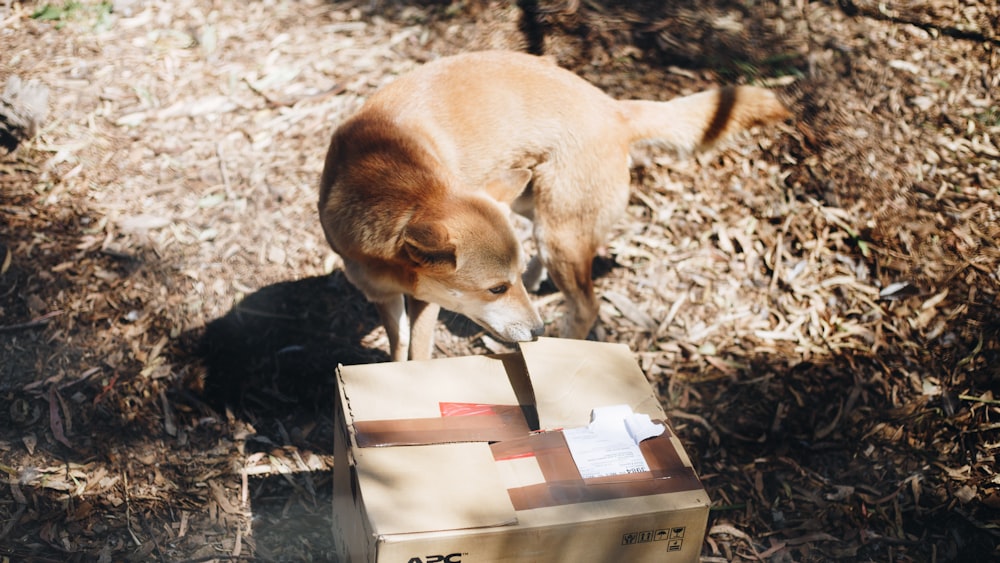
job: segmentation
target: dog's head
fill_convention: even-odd
[[[512,226],[506,202],[518,195],[531,176],[523,170],[491,183],[483,193],[455,194],[433,209],[420,209],[416,211],[403,231],[403,252],[415,271],[413,294],[417,299],[438,304],[445,308],[467,316],[500,339],[511,342],[531,340],[541,332],[542,321],[532,305],[521,278],[525,263],[523,251]]]

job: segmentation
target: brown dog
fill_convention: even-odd
[[[332,137],[321,181],[319,212],[327,240],[344,261],[347,278],[375,304],[389,336],[392,360],[430,358],[433,347],[433,331],[440,305],[470,318],[504,341],[528,341],[542,332],[543,323],[530,302],[526,286],[536,286],[545,270],[564,295],[568,308],[559,335],[584,339],[597,318],[598,308],[591,275],[592,258],[627,205],[630,184],[629,147],[634,141],[655,140],[683,153],[701,149],[732,133],[788,118],[789,113],[770,91],[750,86],[703,92],[665,102],[617,101],[576,75],[541,58],[513,52],[488,51],[442,58],[402,77],[372,96],[358,113],[341,125]],[[509,217],[511,209],[533,220],[539,260],[521,280],[526,265]]]

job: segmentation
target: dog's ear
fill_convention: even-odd
[[[403,247],[406,254],[416,265],[426,268],[442,268],[454,270],[456,266],[456,248],[449,238],[447,229],[439,223],[431,222],[411,223],[406,226],[403,235]]]
[[[523,168],[503,170],[487,183],[484,190],[493,198],[499,202],[509,204],[515,200],[525,189],[532,176],[531,170]]]

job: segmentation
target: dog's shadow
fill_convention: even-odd
[[[243,299],[224,316],[206,324],[198,349],[205,366],[204,399],[213,407],[221,411],[228,406],[239,413],[252,413],[257,416],[277,416],[303,408],[326,409],[332,405],[335,367],[339,364],[354,364],[386,361],[388,357],[385,351],[364,346],[361,340],[379,324],[376,311],[346,279],[341,271],[329,275],[283,282],[265,287]]]
[[[305,408],[325,410],[332,408],[335,366],[388,361],[385,349],[366,346],[362,340],[380,324],[376,309],[347,280],[341,270],[328,275],[282,282],[265,287],[244,298],[225,315],[207,324],[197,346],[197,353],[206,368],[203,399],[221,413],[228,407],[238,414],[278,418]],[[465,316],[443,310],[439,319],[450,333],[460,338],[474,337],[483,330]],[[596,258],[594,265],[594,277],[605,275],[616,266],[612,258]],[[557,290],[547,279],[538,292],[541,296]]]

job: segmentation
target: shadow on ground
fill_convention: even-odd
[[[206,401],[221,412],[228,406],[237,414],[248,413],[256,417],[280,417],[298,412],[305,408],[327,411],[332,407],[334,370],[337,365],[386,361],[389,357],[384,352],[363,347],[361,341],[378,323],[376,311],[339,271],[328,276],[314,277],[274,284],[249,295],[224,316],[207,324],[196,351],[206,366],[204,389]]]
[[[361,340],[379,324],[375,310],[338,270],[330,275],[289,281],[267,286],[245,297],[224,316],[208,323],[191,349],[205,367],[202,399],[219,413],[226,413],[250,426],[245,446],[246,454],[283,457],[285,452],[310,451],[322,456],[332,456],[335,370],[337,365],[388,361],[385,352],[366,347]],[[249,477],[247,485],[253,524],[252,541],[256,561],[290,560],[300,556],[316,560],[333,560],[333,545],[331,536],[332,482],[330,471],[292,471],[261,477]]]

